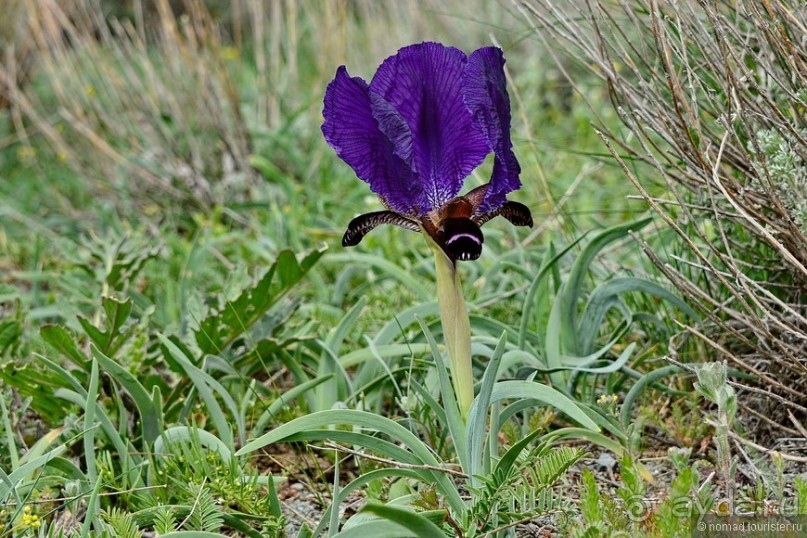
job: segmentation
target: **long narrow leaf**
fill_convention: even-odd
[[[230,416],[239,417],[237,406],[228,392],[211,376],[193,364],[179,348],[168,338],[161,334],[158,335],[162,343],[177,362],[188,375],[205,403],[208,413],[216,428],[220,438],[228,446],[233,447],[233,432],[227,417],[213,394],[214,389],[229,407]],[[243,424],[236,423],[239,434],[243,436],[244,429]]]
[[[273,443],[282,441],[292,435],[326,426],[344,424],[378,431],[401,442],[418,457],[423,464],[435,467],[440,467],[441,463],[424,443],[411,432],[399,424],[385,417],[362,411],[343,409],[336,409],[317,412],[297,418],[255,439],[236,452],[236,456],[247,454]],[[441,490],[454,510],[460,510],[464,503],[449,478],[439,473],[435,473],[436,484]]]
[[[83,437],[85,461],[89,482],[96,482],[98,478],[96,467],[95,454],[95,439],[96,429],[95,416],[99,377],[98,365],[97,361],[92,360],[90,383],[88,390],[85,408],[84,432]]]
[[[464,470],[468,470],[467,451],[467,442],[465,425],[453,388],[448,372],[434,337],[422,319],[418,318],[418,321],[430,347],[438,374],[440,385],[443,406],[449,431],[452,437],[457,455]]]
[[[333,374],[329,374],[295,386],[291,388],[279,396],[269,405],[256,422],[253,430],[253,435],[263,430],[267,423],[281,411],[283,407],[313,388],[328,380]]]
[[[409,532],[405,534],[385,534],[389,532],[395,532],[391,529],[387,531],[387,527],[371,522],[356,526],[336,535],[341,538],[364,538],[382,536],[388,536],[396,538],[402,538],[406,536],[414,536],[418,538],[438,538],[446,536],[439,527],[428,519],[410,509],[390,505],[386,505],[370,502],[361,511],[374,514],[405,529]]]
[[[480,389],[471,407],[466,428],[466,448],[468,452],[466,460],[469,467],[463,469],[470,477],[472,487],[478,485],[478,476],[484,467],[483,460],[483,453],[484,441],[487,430],[488,407],[490,403],[503,353],[506,345],[507,337],[506,333],[502,333],[493,355],[485,371]],[[497,435],[498,432],[491,432],[491,435]]]
[[[585,247],[574,263],[570,274],[561,290],[560,297],[555,300],[560,303],[559,324],[563,329],[561,337],[563,351],[573,355],[582,355],[576,329],[578,328],[577,315],[578,304],[583,295],[583,281],[593,260],[600,251],[609,244],[628,235],[632,231],[638,231],[650,222],[650,217],[638,221],[621,224],[604,230],[596,235]]]
[[[94,344],[91,348],[93,356],[104,370],[118,382],[129,393],[138,409],[143,428],[144,439],[149,446],[159,436],[161,429],[161,423],[159,411],[155,406],[151,396],[145,388],[131,373],[101,352]]]
[[[365,473],[356,478],[339,491],[339,495],[334,496],[333,500],[323,514],[317,527],[313,528],[312,535],[318,536],[325,531],[325,528],[330,519],[330,515],[335,511],[338,512],[338,508],[347,499],[350,494],[373,481],[391,477],[399,477],[416,479],[420,478],[417,472],[412,470],[396,468],[383,468],[373,470]],[[328,536],[335,536],[339,529],[330,528]]]
[[[599,427],[580,407],[577,403],[561,392],[544,384],[530,381],[514,380],[510,381],[502,381],[495,384],[491,398],[491,403],[503,400],[513,400],[528,399],[540,401],[561,411],[584,427],[594,431],[599,431]]]

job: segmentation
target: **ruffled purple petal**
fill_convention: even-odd
[[[345,67],[341,66],[325,92],[322,131],[327,142],[336,152],[355,172],[359,178],[368,183],[372,191],[381,197],[390,208],[404,214],[412,214],[417,199],[422,197],[422,188],[413,171],[401,157],[395,154],[396,147],[405,145],[406,132],[394,138],[395,144],[381,131],[372,111],[370,94],[367,83],[360,78],[350,78]]]
[[[472,115],[474,125],[483,133],[495,155],[492,174],[485,197],[477,212],[482,213],[492,211],[502,206],[506,201],[506,194],[520,188],[520,166],[512,149],[510,134],[511,115],[509,98],[506,87],[506,80],[503,67],[505,62],[501,49],[494,47],[484,47],[472,53],[465,68],[463,78],[463,91],[465,103]]]
[[[460,192],[464,180],[484,159],[491,149],[487,138],[474,123],[463,99],[463,75],[467,58],[461,50],[436,43],[427,42],[402,48],[397,54],[385,60],[369,84],[370,92],[379,96],[382,100],[373,99],[373,113],[384,133],[395,142],[395,155],[406,161],[414,172],[421,188],[420,195],[411,200],[421,216],[431,209],[442,206]],[[401,122],[408,128],[411,139],[400,135],[405,131]]]

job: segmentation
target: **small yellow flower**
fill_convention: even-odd
[[[597,400],[597,404],[601,406],[612,406],[618,403],[619,397],[615,394],[610,395],[606,394],[602,394]]]
[[[66,162],[68,159],[68,153],[65,151],[61,151],[57,152],[57,159],[61,162]]]
[[[96,91],[93,85],[87,85],[84,87],[84,91],[87,96],[91,98],[95,96],[96,95]]]
[[[20,527],[24,529],[39,529],[41,526],[41,521],[37,514],[33,514],[31,506],[25,506],[23,509],[23,515],[20,523]]]

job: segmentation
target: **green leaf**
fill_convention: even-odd
[[[528,399],[537,400],[551,406],[564,413],[584,427],[594,431],[600,430],[596,423],[581,409],[577,403],[561,392],[551,387],[537,382],[517,380],[501,381],[495,384],[491,398],[491,403],[503,400],[515,400]]]
[[[171,532],[161,535],[161,538],[227,538],[227,534],[221,534],[217,532],[193,531],[177,531],[175,532]]]
[[[253,440],[236,452],[236,456],[241,456],[257,450],[273,443],[283,441],[292,435],[332,425],[347,425],[379,431],[401,443],[420,459],[421,464],[437,467],[441,465],[428,446],[411,432],[396,422],[382,416],[363,411],[344,409],[335,409],[322,411],[299,417]],[[434,472],[435,483],[447,499],[453,510],[461,510],[463,502],[450,479],[444,473]]]
[[[154,446],[154,453],[161,453],[166,445],[176,441],[191,442],[198,439],[199,444],[214,452],[218,453],[224,463],[229,463],[232,459],[232,453],[228,446],[221,440],[213,434],[204,430],[195,427],[187,426],[175,426],[165,430],[155,441]]]
[[[272,402],[257,420],[253,429],[253,434],[262,430],[272,417],[276,416],[282,408],[309,390],[321,384],[331,378],[333,374],[328,374],[293,387],[282,394]]]
[[[446,536],[438,526],[428,519],[410,509],[389,505],[385,505],[372,502],[368,502],[362,511],[371,513],[397,525],[399,534],[386,534],[390,532],[394,532],[394,528],[378,524],[381,522],[371,522],[358,525],[335,535],[342,538],[361,538],[387,536],[394,538],[402,538],[406,536],[414,536],[418,538],[440,538]],[[400,528],[406,529],[410,534],[400,534]]]
[[[84,317],[78,315],[78,320],[84,330],[94,344],[105,353],[109,354],[115,350],[120,348],[130,336],[132,332],[126,333],[120,332],[128,319],[133,307],[131,300],[127,298],[123,302],[110,297],[102,297],[102,306],[106,315],[106,323],[104,328],[100,329]]]
[[[451,381],[442,356],[431,332],[423,321],[418,318],[420,324],[431,350],[438,375],[442,404],[446,419],[446,423],[453,440],[457,455],[464,471],[470,467],[467,458],[467,443],[465,423],[453,390]]]
[[[628,235],[632,231],[640,230],[650,222],[650,217],[641,220],[618,225],[604,230],[598,234],[588,243],[575,261],[570,274],[563,286],[559,298],[555,301],[560,301],[559,324],[562,330],[561,335],[562,348],[564,352],[574,355],[582,355],[582,351],[578,331],[577,316],[578,302],[583,298],[583,283],[590,266],[597,254],[609,244]]]
[[[565,439],[583,439],[608,450],[621,457],[625,452],[624,447],[619,443],[599,432],[582,428],[570,427],[554,430],[546,436],[554,440]]]
[[[494,474],[507,475],[512,467],[516,462],[518,457],[531,441],[541,433],[542,429],[539,429],[532,432],[520,440],[507,450],[497,464],[495,469]]]
[[[138,409],[143,430],[143,437],[149,447],[159,435],[161,430],[161,419],[160,410],[156,408],[151,396],[139,381],[127,370],[105,355],[93,345],[91,349],[95,358],[103,369],[129,393]]]
[[[623,426],[627,428],[630,424],[632,416],[632,409],[636,399],[645,389],[650,384],[664,377],[677,374],[682,372],[681,368],[675,365],[668,365],[661,368],[649,372],[641,377],[631,388],[625,398],[620,411],[620,420]]]
[[[18,485],[32,474],[36,470],[43,467],[67,450],[67,444],[62,444],[47,453],[32,459],[22,464],[9,475],[4,475],[3,481],[0,481],[0,501],[3,501],[9,493],[13,492]]]
[[[581,320],[578,329],[581,340],[581,348],[583,353],[590,353],[602,322],[608,310],[612,307],[614,298],[622,294],[634,292],[640,292],[655,296],[672,303],[693,319],[699,320],[698,314],[681,299],[666,289],[652,282],[642,279],[630,277],[632,278],[615,278],[597,287],[590,295]]]
[[[416,479],[421,478],[422,474],[415,470],[396,468],[382,468],[366,472],[356,478],[340,490],[339,493],[333,500],[323,514],[317,526],[312,531],[312,536],[320,536],[324,531],[328,525],[330,516],[336,508],[337,512],[340,505],[355,491],[372,482],[383,478],[394,477],[399,477]],[[329,529],[329,536],[334,536],[338,531],[338,529]]]
[[[87,505],[86,511],[84,515],[84,521],[79,535],[83,537],[91,535],[89,533],[91,526],[95,526],[98,534],[99,529],[98,514],[100,508],[98,499],[100,490],[103,482],[100,476],[94,479],[94,486],[91,492]]]
[[[22,326],[18,321],[13,320],[0,321],[0,353],[3,353],[18,342],[22,334]]]
[[[532,281],[524,299],[520,323],[519,332],[518,344],[519,349],[524,349],[526,342],[526,337],[528,325],[536,302],[536,297],[539,289],[543,287],[545,277],[549,275],[560,259],[584,237],[584,235],[575,240],[557,254],[552,243],[549,244],[543,260],[539,269]]]
[[[422,300],[426,300],[431,299],[429,291],[424,287],[422,282],[413,277],[411,273],[402,268],[398,265],[382,257],[359,253],[339,253],[327,255],[325,262],[334,262],[343,264],[348,263],[356,263],[364,267],[374,267],[382,271],[382,273],[398,281],[411,291],[415,296]]]
[[[217,353],[226,348],[235,340],[265,315],[270,308],[303,278],[324,253],[324,248],[306,254],[299,263],[293,252],[289,250],[281,251],[272,266],[256,284],[246,289],[233,301],[228,301],[220,311],[204,319],[195,333],[195,338],[202,352],[208,354]]]
[[[230,413],[229,417],[234,417],[237,429],[242,443],[245,429],[240,417],[237,406],[231,395],[218,381],[201,369],[195,366],[173,341],[161,334],[157,334],[160,340],[168,351],[190,378],[194,386],[204,401],[211,419],[220,437],[228,447],[233,447],[233,433],[228,415],[224,413],[215,396],[214,392],[220,396],[227,406]]]
[[[99,479],[96,471],[95,448],[95,444],[96,425],[95,421],[96,403],[98,399],[99,372],[97,362],[93,360],[91,367],[91,374],[89,387],[87,393],[87,399],[85,407],[84,430],[83,436],[85,460],[89,482],[95,482]]]
[[[368,347],[344,354],[339,360],[343,368],[349,368],[374,359],[378,357],[385,358],[390,358],[422,354],[430,352],[432,348],[427,344],[421,344],[413,343],[411,344],[397,344],[381,345],[375,346],[373,351]]]
[[[130,299],[119,301],[111,297],[102,297],[102,305],[106,314],[108,329],[108,333],[112,336],[116,335],[124,325],[128,319],[131,313],[133,305]]]
[[[42,339],[75,364],[79,366],[82,370],[86,370],[89,363],[88,359],[84,355],[78,348],[72,335],[63,326],[47,324],[40,329],[40,335]]]
[[[482,472],[483,466],[483,452],[485,435],[488,429],[487,425],[488,409],[496,382],[498,371],[507,341],[507,333],[502,333],[493,355],[485,371],[479,392],[472,404],[468,417],[468,422],[466,427],[467,461],[469,467],[464,469],[471,479],[472,486],[476,486],[478,482],[476,476]],[[499,432],[491,432],[491,435],[497,435]]]

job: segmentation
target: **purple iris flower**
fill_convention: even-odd
[[[510,131],[511,113],[503,67],[505,62],[501,49],[494,47],[480,48],[468,56],[459,49],[432,42],[425,42],[403,48],[382,63],[369,85],[361,78],[349,76],[344,65],[339,67],[325,94],[322,131],[328,144],[380,198],[387,210],[361,215],[351,222],[343,239],[343,246],[355,246],[370,230],[383,223],[428,233],[452,260],[477,259],[481,253],[483,238],[480,226],[499,214],[515,225],[532,226],[531,213],[525,205],[505,199],[508,193],[520,187],[520,166],[512,150]],[[492,151],[495,155],[490,183],[459,196],[464,180]]]

